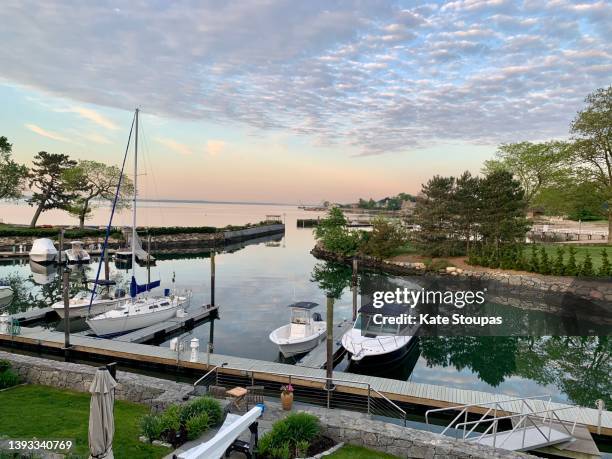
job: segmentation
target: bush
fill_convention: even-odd
[[[194,440],[198,438],[201,434],[207,430],[210,425],[209,417],[207,413],[203,412],[195,416],[188,418],[185,423],[185,427],[187,432],[187,438],[190,440]]]
[[[11,364],[10,361],[6,360],[0,359],[0,373],[1,373],[11,368]]]
[[[552,271],[554,275],[564,275],[565,271],[564,260],[564,256],[565,252],[563,247],[559,246],[558,245],[556,252],[556,256]]]
[[[591,277],[594,276],[594,271],[591,257],[589,253],[587,251],[587,253],[584,260],[580,270],[580,275],[587,277]]]
[[[569,256],[567,264],[564,271],[564,274],[570,276],[576,276],[578,273],[578,269],[575,256],[576,256],[576,250],[573,246],[569,246]]]
[[[0,373],[0,389],[3,389],[15,386],[19,384],[20,380],[19,376],[10,369],[7,369]]]
[[[161,416],[153,414],[148,414],[141,418],[140,423],[140,428],[142,435],[146,437],[150,441],[157,440],[161,438],[164,428],[163,424],[161,421]]]
[[[531,254],[529,262],[529,271],[534,272],[539,272],[540,268],[540,263],[537,250],[536,249],[536,245],[532,243],[531,248]]]
[[[206,414],[210,422],[210,425],[218,425],[221,423],[223,415],[223,411],[219,402],[211,397],[199,397],[191,402],[182,406],[180,418],[183,425],[189,419],[198,416],[202,414]]]
[[[550,264],[550,263],[546,249],[542,246],[540,249],[539,273],[544,274],[551,274],[552,270]]]
[[[258,451],[262,456],[269,457],[275,459],[289,459],[297,456],[307,450],[309,445],[320,434],[320,425],[317,417],[307,413],[292,413],[284,419],[276,422],[272,427],[272,430],[262,436],[259,442]]]
[[[179,431],[181,426],[181,421],[180,417],[181,413],[181,407],[177,405],[170,405],[160,416],[160,421],[162,425],[163,432],[166,434],[171,434]]]
[[[601,253],[601,265],[598,274],[599,276],[604,277],[612,276],[612,267],[609,260],[607,250],[604,248]]]

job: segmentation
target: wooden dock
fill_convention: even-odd
[[[327,360],[327,345],[326,340],[322,340],[316,348],[311,351],[298,362],[296,364],[297,366],[313,368],[325,368]],[[343,355],[345,351],[341,344],[341,339],[345,332],[349,330],[353,324],[351,321],[346,320],[334,326],[333,331],[333,360],[335,361]]]
[[[207,318],[218,310],[218,305],[205,305],[194,308],[189,308],[182,317],[175,317],[166,321],[116,337],[115,341],[134,343],[145,343],[156,340],[160,340],[166,336],[184,328],[188,329],[192,328],[198,322]]]
[[[210,353],[210,366],[206,365],[207,352],[199,352],[197,363],[188,361],[188,352],[177,360],[177,354],[169,348],[100,338],[71,335],[71,349],[76,353],[89,355],[98,359],[118,360],[136,365],[157,365],[171,371],[176,371],[177,365],[203,376],[212,367],[218,366],[220,373],[242,377],[246,375],[261,382],[287,383],[289,379],[297,387],[321,388],[326,370]],[[431,407],[450,407],[466,404],[501,402],[506,414],[521,413],[521,402],[502,402],[514,398],[506,395],[467,389],[397,380],[343,372],[334,372],[335,391],[345,394],[367,397],[369,387],[395,402]],[[0,333],[0,343],[16,347],[36,348],[40,352],[62,352],[65,334],[45,329],[22,327],[20,335],[14,336]],[[565,408],[557,413],[563,421],[583,423],[590,432],[598,433],[598,411],[594,409],[568,405],[560,403],[551,403],[550,408],[558,409]],[[603,410],[601,414],[601,435],[612,436],[612,412]],[[533,401],[534,409],[545,409],[548,405],[545,401]],[[486,409],[476,407],[469,410],[483,415]]]

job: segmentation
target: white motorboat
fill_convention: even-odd
[[[326,322],[322,321],[321,316],[317,313],[310,312],[318,303],[306,302],[298,302],[288,306],[291,308],[291,316],[290,323],[280,327],[273,331],[269,336],[270,340],[278,346],[280,351],[284,357],[289,357],[305,353],[316,347],[325,336],[326,330]]]
[[[39,285],[45,285],[51,283],[56,278],[57,272],[57,265],[51,264],[43,265],[30,260],[29,264],[32,273],[32,277],[35,283]]]
[[[133,300],[127,299],[122,306],[108,311],[102,314],[86,319],[87,324],[97,336],[107,336],[120,334],[146,327],[172,318],[176,316],[179,309],[189,301],[189,297],[172,295],[168,297],[140,297]]]
[[[53,240],[46,238],[41,238],[35,240],[29,253],[30,260],[40,264],[47,264],[56,263],[58,256],[58,251],[54,245]]]
[[[386,304],[381,308],[376,308],[370,303],[361,307],[358,314],[353,327],[344,334],[341,340],[341,344],[348,352],[351,362],[362,364],[376,364],[387,363],[402,358],[408,350],[413,339],[417,328],[400,325],[378,324],[379,320],[374,320],[374,316],[378,314],[388,317],[410,312],[409,305],[393,304]]]
[[[0,307],[5,306],[11,302],[14,293],[12,289],[9,285],[0,285]]]
[[[83,242],[79,241],[72,241],[70,249],[64,251],[65,256],[68,263],[75,264],[85,264],[90,263],[90,256],[87,251],[83,248]]]
[[[167,289],[164,296],[150,296],[150,290],[160,286],[160,280],[141,285],[136,282],[136,266],[137,254],[140,244],[131,243],[131,264],[132,274],[130,286],[130,298],[124,300],[120,306],[107,311],[101,314],[92,316],[90,311],[86,322],[96,335],[101,336],[115,335],[142,328],[167,320],[177,315],[178,310],[190,302],[190,293],[185,296],[179,296]],[[131,241],[138,241],[137,228],[138,160],[139,110],[136,109],[134,117],[134,174],[133,178],[134,190],[132,209],[132,222]],[[117,192],[113,205],[114,209],[121,184],[121,179],[117,186]],[[95,298],[98,280],[96,276],[92,298]],[[103,257],[101,255],[98,270],[98,277]],[[111,227],[113,212],[107,230]],[[127,148],[124,164],[130,149]],[[103,252],[107,247],[107,241],[105,241]],[[90,299],[91,306],[95,303]]]
[[[100,314],[110,310],[124,305],[129,298],[123,290],[119,289],[115,289],[112,295],[110,291],[106,290],[101,293],[96,293],[92,302],[90,291],[81,291],[69,300],[69,318],[86,317],[93,314]],[[63,319],[65,316],[65,309],[63,301],[58,301],[51,306],[54,311]]]

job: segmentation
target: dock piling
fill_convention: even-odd
[[[333,385],[332,383],[333,369],[333,312],[334,300],[332,296],[327,296],[327,306],[326,339],[327,349],[326,347],[327,354],[326,365],[327,389],[330,390]]]
[[[358,262],[356,258],[353,258],[352,263],[352,295],[353,321],[355,321],[357,316],[357,298],[358,294],[357,290],[358,280]]]
[[[215,251],[213,250],[212,249],[211,254],[210,262],[211,276],[210,286],[211,290],[210,295],[211,299],[210,299],[212,307],[213,306],[215,306]]]
[[[63,271],[62,286],[62,291],[64,307],[64,344],[65,358],[67,361],[69,356],[70,340],[70,329],[69,306],[69,277],[70,271],[67,266]]]

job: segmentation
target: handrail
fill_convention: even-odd
[[[225,367],[227,364],[228,363],[223,363],[220,365],[218,365],[214,367],[196,381],[193,383],[193,387],[196,387],[200,382],[206,378],[211,374],[221,368]]]
[[[471,421],[457,424],[456,427],[465,425],[469,425],[482,422],[490,422],[497,421],[505,419],[511,419],[517,417],[530,416],[541,413],[545,413],[569,409],[573,409],[573,406],[564,407],[553,409],[536,411],[531,413],[525,413],[521,414],[519,413],[508,415],[487,419],[480,421]]]
[[[379,391],[373,388],[370,389],[375,392],[377,394],[394,407],[403,414],[404,421],[406,419],[406,415],[407,415],[406,411],[404,410]]]

